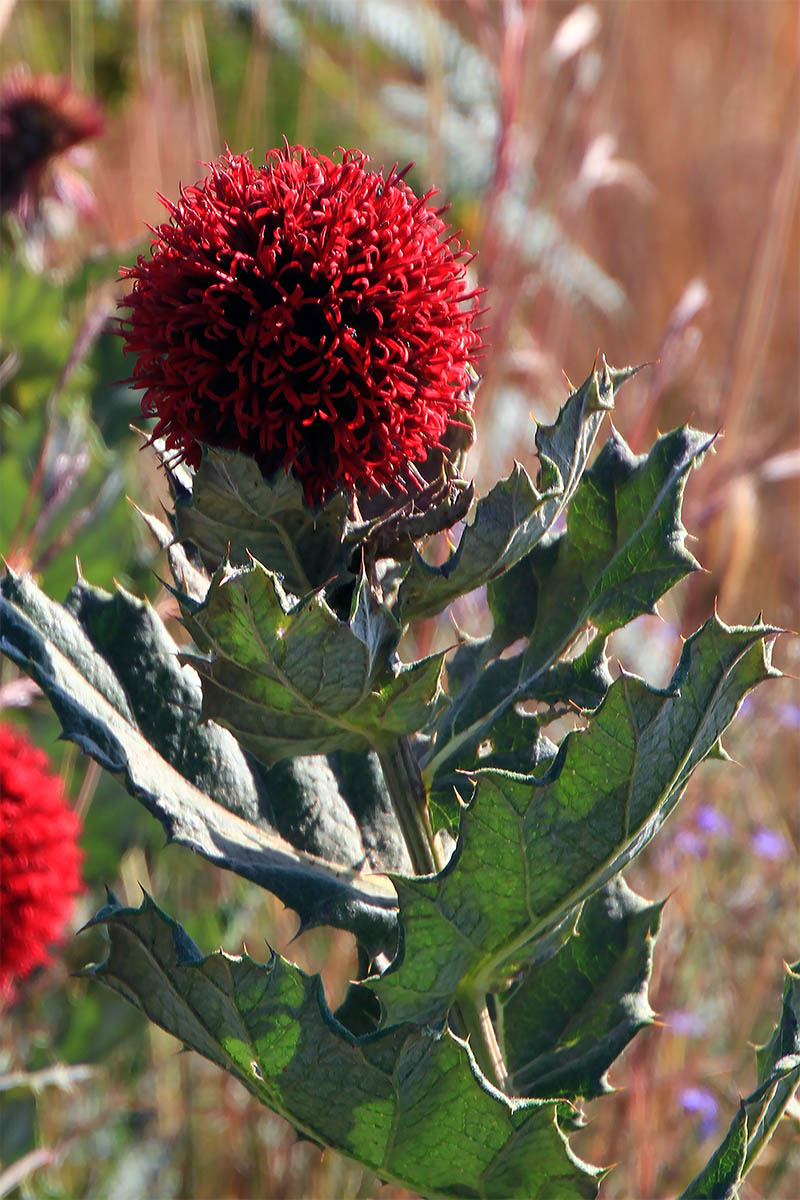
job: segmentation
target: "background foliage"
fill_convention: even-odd
[[[4,389],[0,439],[0,549],[19,565],[34,565],[48,593],[61,598],[73,580],[76,551],[90,580],[107,587],[115,577],[169,615],[171,603],[152,572],[166,573],[124,497],[154,512],[165,485],[129,428],[138,399],[116,383],[128,370],[103,322],[113,308],[115,271],[145,244],[143,223],[161,218],[155,191],[172,194],[227,143],[259,155],[283,136],[319,146],[358,145],[384,163],[415,158],[414,185],[439,187],[480,255],[476,270],[492,301],[472,469],[483,491],[517,459],[534,468],[533,416],[551,421],[566,393],[560,371],[581,380],[597,344],[612,362],[659,360],[625,387],[614,420],[636,453],[646,449],[658,429],[683,423],[724,431],[715,455],[689,484],[685,520],[707,573],[686,579],[661,605],[662,620],[646,616],[617,636],[617,653],[652,679],[667,681],[680,652],[680,638],[702,622],[716,597],[726,622],[750,621],[761,607],[773,623],[798,628],[798,364],[796,329],[797,196],[800,173],[794,40],[797,7],[790,0],[587,5],[288,0],[172,4],[26,0],[4,6],[0,62],[68,73],[107,107],[108,130],[86,171],[100,204],[98,220],[61,227],[45,242],[45,274],[5,254],[0,270],[2,357],[15,351],[20,365]],[[756,693],[726,742],[740,769],[705,768],[671,824],[625,876],[637,891],[665,904],[651,999],[664,1024],[640,1036],[611,1074],[618,1094],[603,1101],[573,1145],[588,1160],[621,1163],[604,1184],[608,1197],[675,1195],[695,1174],[737,1107],[737,1086],[756,1079],[748,1042],[763,1042],[774,1022],[782,959],[796,959],[797,743],[800,697],[786,679]],[[176,1054],[176,1043],[108,993],[66,976],[70,969],[104,953],[95,929],[68,947],[63,963],[34,981],[4,1024],[0,1054],[2,1164],[21,1161],[20,1192],[45,1196],[374,1195],[377,1182],[352,1164],[319,1152],[198,1056]],[[267,894],[175,848],[161,850],[158,826],[109,778],[56,742],[57,722],[2,662],[3,716],[26,724],[63,770],[86,824],[88,894],[81,918],[98,909],[104,883],[137,906],[140,882],[204,946],[262,953],[265,940],[322,978],[334,1005],[355,960],[346,934],[314,930],[289,947],[297,920]],[[787,1121],[749,1178],[742,1196],[790,1197],[798,1159]],[[490,626],[481,594],[457,604],[458,623],[477,636]],[[424,626],[415,656],[446,647],[453,633],[432,617]],[[785,639],[777,664],[797,675],[797,644]],[[57,384],[80,332],[86,350],[61,387]],[[46,437],[36,497],[24,500]]]

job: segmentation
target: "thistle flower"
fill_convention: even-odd
[[[77,843],[80,827],[79,819],[65,803],[61,778],[51,772],[47,756],[9,725],[0,724],[0,998],[12,999],[18,982],[51,959],[51,948],[63,940],[65,926],[70,917],[75,896],[83,889],[81,870],[83,855]]]
[[[466,288],[467,253],[430,203],[432,192],[418,199],[397,171],[369,172],[365,154],[342,150],[340,162],[288,144],[269,153],[263,168],[228,151],[200,184],[182,189],[178,203],[163,200],[171,219],[155,228],[150,254],[122,273],[135,282],[123,303],[131,312],[122,325],[127,350],[138,355],[131,382],[143,391],[142,412],[159,418],[153,435],[192,467],[200,464],[203,444],[241,451],[256,460],[264,476],[290,469],[302,483],[308,502],[321,502],[335,489],[375,491],[382,486],[402,487],[441,440],[469,382],[468,362],[481,347],[474,325],[477,292]]]
[[[49,74],[32,75],[25,66],[17,66],[0,84],[0,210],[5,211],[14,209],[24,222],[36,214],[48,176],[61,200],[76,208],[87,207],[87,188],[77,176],[56,166],[56,158],[79,144],[97,136],[103,131],[104,121],[99,107],[72,87],[68,80]]]

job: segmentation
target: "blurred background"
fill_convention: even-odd
[[[418,191],[436,187],[477,255],[473,269],[489,305],[472,470],[483,492],[518,459],[534,470],[534,419],[552,420],[569,388],[587,376],[599,347],[613,365],[652,361],[620,394],[614,422],[638,453],[658,432],[685,421],[721,434],[715,453],[690,480],[684,517],[705,572],[685,581],[661,604],[661,618],[644,617],[615,637],[614,654],[657,685],[667,681],[686,637],[717,607],[728,623],[764,618],[791,630],[800,625],[800,269],[800,8],[795,0],[611,0],[582,4],[520,0],[0,0],[0,88],[18,66],[65,77],[100,108],[103,130],[53,161],[33,203],[9,216],[0,267],[0,549],[14,567],[33,569],[58,600],[73,582],[76,553],[88,580],[107,587],[116,579],[171,612],[156,576],[166,569],[125,495],[152,511],[165,496],[164,482],[135,433],[139,398],[120,382],[130,372],[111,330],[119,264],[131,263],[164,213],[156,196],[197,180],[225,144],[258,160],[284,136],[329,154],[339,145],[360,147],[380,165],[415,162],[409,180]],[[639,1036],[610,1074],[617,1094],[588,1106],[588,1125],[572,1141],[582,1158],[617,1165],[603,1186],[606,1197],[674,1197],[705,1161],[755,1078],[752,1044],[765,1040],[778,1016],[783,962],[799,957],[798,895],[800,691],[786,678],[754,693],[726,740],[736,764],[703,766],[667,827],[625,875],[633,888],[666,904],[651,998],[662,1024]],[[50,968],[24,982],[0,1032],[0,1191],[22,1197],[401,1197],[359,1167],[303,1141],[235,1082],[152,1026],[117,997],[70,974],[104,953],[100,932],[71,939]],[[84,823],[86,891],[73,918],[76,929],[103,903],[103,883],[136,905],[142,883],[206,950],[274,947],[322,975],[333,1004],[341,996],[356,956],[349,936],[320,929],[292,942],[297,920],[268,895],[177,848],[163,849],[160,828],[118,784],[57,739],[58,725],[36,692],[5,660],[0,665],[1,713],[49,752]],[[800,1195],[797,1114],[780,1128],[742,1192],[743,1200]],[[786,636],[775,654],[784,671],[800,674],[798,640]],[[481,619],[480,595],[461,623]]]

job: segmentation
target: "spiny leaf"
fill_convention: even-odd
[[[659,598],[698,564],[685,547],[685,530],[681,522],[681,504],[688,473],[714,440],[685,426],[659,438],[648,454],[635,457],[615,429],[592,467],[583,476],[569,507],[566,531],[544,550],[536,549],[508,575],[490,584],[487,596],[496,622],[491,641],[496,651],[520,637],[530,637],[525,663],[527,670],[553,658],[589,620],[599,632],[607,634],[645,612],[651,612]]]
[[[662,905],[647,903],[617,876],[584,904],[576,931],[553,957],[543,964],[531,967],[507,992],[498,996],[499,1020],[505,1061],[511,1076],[511,1090],[516,1095],[589,1099],[613,1090],[607,1080],[607,1070],[638,1030],[651,1023],[654,1015],[647,999],[654,944],[659,928]]]
[[[532,698],[562,708],[594,709],[601,703],[612,681],[604,651],[604,638],[594,640],[583,654],[569,661],[560,661],[520,683],[523,672],[523,654],[495,660],[476,672],[469,685],[463,686],[436,726],[434,742],[423,761],[424,775],[432,781],[432,786],[440,790],[454,780],[453,771],[472,771],[482,766],[501,765],[506,769],[524,773],[530,769],[535,727],[530,719],[510,710],[512,705]],[[516,720],[517,725],[528,724],[528,741],[520,739],[518,755],[509,760],[507,744],[501,747],[498,732],[501,722],[506,729]],[[477,758],[477,748],[488,741],[482,760]],[[503,763],[495,761],[498,754],[503,756]]]
[[[339,619],[320,592],[293,602],[275,575],[254,560],[249,568],[222,568],[213,579],[205,603],[187,612],[187,626],[211,657],[193,656],[190,661],[204,679],[204,715],[215,719],[233,732],[241,744],[267,765],[293,755],[326,753],[332,750],[366,750],[394,737],[415,732],[430,720],[439,704],[443,655],[436,655],[407,667],[391,668],[390,657],[400,632],[393,618],[372,600],[363,575],[359,581],[347,622]]]
[[[487,755],[479,765],[484,768],[493,767],[519,774],[543,775],[557,755],[558,747],[543,731],[542,724],[538,717],[523,712],[507,711],[492,727],[490,742]],[[463,773],[456,777],[463,781]]]
[[[715,617],[687,641],[668,691],[653,690],[637,677],[623,675],[611,687],[587,729],[567,736],[551,768],[539,779],[490,770],[477,773],[476,795],[462,819],[458,846],[446,868],[435,879],[395,879],[401,906],[401,941],[396,963],[372,985],[382,1000],[388,1022],[437,1020],[459,993],[472,995],[504,984],[504,961],[553,927],[573,908],[616,874],[649,841],[674,807],[692,770],[714,746],[748,691],[773,672],[766,637],[774,631],[764,626],[728,628]]]
[[[595,1197],[600,1173],[574,1157],[557,1123],[555,1103],[509,1100],[484,1080],[467,1045],[445,1030],[401,1028],[361,1038],[354,1037],[328,1010],[319,976],[309,976],[275,953],[265,966],[244,955],[235,958],[221,952],[204,957],[182,929],[147,897],[139,909],[122,908],[113,900],[93,921],[108,925],[111,941],[108,959],[87,972],[142,1008],[150,1019],[239,1079],[263,1103],[283,1115],[305,1134],[369,1166],[383,1178],[423,1192],[428,1197],[538,1197],[542,1200],[574,1200]]]
[[[65,609],[47,598],[30,578],[7,574],[0,585],[0,648],[38,682],[51,701],[67,737],[111,772],[123,772],[128,789],[162,822],[170,840],[183,844],[212,861],[273,891],[298,912],[304,924],[329,923],[351,929],[371,947],[380,948],[393,938],[395,898],[384,879],[360,877],[351,867],[379,870],[397,857],[396,826],[387,798],[375,785],[376,764],[366,760],[356,773],[345,759],[302,758],[268,773],[251,761],[228,732],[213,723],[200,723],[200,681],[191,669],[179,665],[178,649],[153,609],[120,589],[116,597],[78,582]],[[275,812],[297,844],[330,850],[332,862],[304,852],[279,835],[271,822]],[[361,785],[352,811],[343,795],[357,773]]]
[[[686,427],[661,437],[647,456],[635,457],[615,430],[593,466],[585,472],[571,501],[565,533],[541,543],[505,574],[489,584],[486,595],[496,623],[490,638],[464,646],[457,657],[458,696],[438,728],[425,765],[427,778],[441,777],[444,768],[473,769],[475,748],[489,733],[494,722],[513,704],[532,697],[549,704],[564,703],[592,709],[599,704],[610,682],[604,652],[605,636],[642,613],[653,610],[656,599],[698,565],[685,546],[685,532],[680,519],[681,500],[689,471],[713,440]],[[587,651],[572,662],[558,662],[559,657],[589,622],[598,632]],[[506,646],[522,637],[529,638],[526,648],[513,658],[490,660]]]
[[[344,494],[337,494],[325,508],[315,513],[303,501],[303,488],[294,477],[279,471],[272,480],[265,480],[253,459],[234,451],[206,447],[199,470],[191,477],[173,479],[176,496],[173,522],[178,539],[194,542],[210,572],[214,572],[227,555],[237,567],[248,563],[250,554],[283,578],[286,589],[299,597],[318,588],[342,567],[342,543],[347,517],[347,502]]]
[[[758,1155],[768,1142],[800,1084],[800,961],[786,970],[781,1018],[768,1042],[757,1050],[758,1085],[752,1093],[740,1101],[739,1108],[723,1141],[699,1175],[688,1186],[679,1200],[731,1200],[738,1195],[740,1185]]]
[[[540,426],[536,434],[541,467],[538,490],[520,463],[476,505],[474,520],[464,530],[457,548],[442,566],[431,566],[416,552],[398,595],[398,612],[402,622],[440,612],[453,598],[473,590],[511,568],[551,529],[568,502],[585,467],[605,412],[613,407],[615,381],[620,384],[629,373],[612,371],[603,361],[599,369],[595,369],[580,389],[570,395],[553,426]]]
[[[684,427],[660,438],[648,456],[635,457],[615,430],[593,466],[584,473],[569,506],[566,532],[538,544],[527,556],[487,587],[487,599],[496,624],[490,637],[463,646],[452,665],[458,685],[458,696],[439,726],[425,765],[426,776],[441,785],[443,769],[474,769],[474,749],[488,735],[494,723],[513,704],[533,697],[545,703],[597,707],[611,682],[604,653],[605,635],[646,611],[652,611],[657,598],[698,565],[685,546],[685,532],[679,515],[688,472],[710,445],[708,436]],[[588,622],[598,631],[587,652],[568,663],[557,660]],[[490,660],[511,643],[524,636],[530,640],[524,650],[512,658]]]

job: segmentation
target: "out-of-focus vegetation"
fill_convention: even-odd
[[[357,145],[385,165],[413,158],[415,187],[438,186],[479,256],[474,269],[489,304],[473,470],[484,487],[518,458],[531,466],[534,418],[552,419],[566,391],[561,372],[582,379],[599,344],[612,362],[655,360],[623,392],[615,419],[635,450],[644,450],[656,431],[684,421],[723,432],[715,456],[690,482],[686,521],[708,574],[692,577],[625,634],[625,656],[652,679],[667,679],[685,635],[717,604],[725,621],[751,620],[759,609],[774,623],[797,629],[800,444],[797,262],[800,257],[797,8],[793,0],[508,4],[477,0],[208,0],[204,3],[22,0],[0,6],[0,66],[65,73],[104,105],[108,130],[79,169],[95,191],[94,217],[51,206],[33,242],[19,231],[0,263],[0,344],[5,378],[0,422],[0,549],[14,564],[32,567],[57,599],[68,589],[78,553],[88,578],[108,587],[115,577],[169,612],[162,565],[124,494],[149,508],[165,485],[127,423],[137,420],[138,399],[119,382],[129,371],[111,332],[116,268],[147,246],[145,223],[162,219],[156,191],[171,196],[227,144],[258,156],[285,137],[320,148]],[[627,875],[635,889],[666,904],[652,996],[664,1024],[640,1036],[611,1075],[619,1094],[590,1106],[591,1123],[574,1145],[590,1161],[619,1163],[604,1185],[607,1197],[673,1196],[692,1178],[736,1109],[738,1085],[755,1077],[747,1042],[764,1041],[775,1019],[781,960],[797,958],[798,738],[800,695],[790,679],[755,694],[727,740],[739,768],[708,767],[653,846]],[[57,967],[31,982],[4,1019],[0,1051],[0,1182],[15,1194],[57,1197],[367,1196],[379,1191],[375,1178],[305,1142],[212,1066],[189,1054],[110,994],[68,974],[102,951],[99,931],[76,938]],[[60,764],[85,823],[89,916],[102,901],[103,882],[136,905],[141,884],[182,920],[203,949],[287,950],[297,921],[269,896],[161,841],[158,827],[119,786],[55,738],[58,724],[5,660],[0,665],[0,702]],[[800,1158],[789,1120],[780,1129],[741,1193],[748,1200],[795,1196]],[[319,929],[294,943],[289,954],[306,969],[319,969],[335,1000],[355,956],[349,937]],[[477,633],[483,614],[479,595],[458,614],[466,629]],[[779,646],[777,664],[797,675],[797,640]]]

